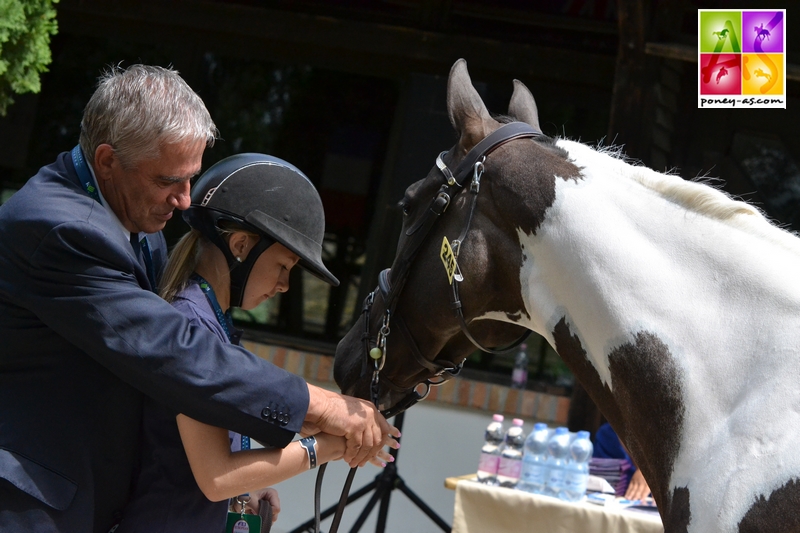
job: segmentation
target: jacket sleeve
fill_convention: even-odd
[[[303,379],[279,368],[239,347],[224,343],[204,328],[190,325],[189,321],[154,293],[141,288],[137,277],[143,274],[124,246],[88,220],[59,224],[45,235],[30,257],[30,281],[24,291],[25,303],[46,325],[125,381],[176,411],[206,423],[233,430],[274,446],[284,447],[300,429],[308,407],[308,388]]]

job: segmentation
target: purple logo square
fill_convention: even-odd
[[[783,47],[785,22],[784,11],[742,11],[742,52],[769,53],[784,53]]]

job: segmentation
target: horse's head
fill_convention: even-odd
[[[517,231],[534,233],[554,196],[554,174],[568,164],[567,175],[576,173],[552,140],[540,133],[536,103],[527,88],[516,80],[507,118],[493,119],[472,84],[464,60],[458,60],[450,71],[447,100],[449,117],[460,141],[439,157],[428,175],[408,188],[400,204],[405,218],[393,267],[381,274],[378,287],[366,299],[361,317],[337,347],[334,378],[345,393],[378,401],[380,409],[395,412],[421,396],[414,390],[421,384],[428,386],[457,372],[467,355],[476,349],[506,345],[523,338],[531,319],[523,301],[520,276],[524,258]]]

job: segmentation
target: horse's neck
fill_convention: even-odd
[[[553,326],[565,315],[574,333],[578,334],[604,382],[611,384],[607,369],[607,351],[614,345],[629,340],[636,331],[654,331],[665,341],[725,344],[725,339],[738,346],[754,316],[775,316],[775,307],[783,307],[794,324],[794,313],[800,313],[800,284],[795,273],[800,271],[800,255],[754,234],[743,231],[726,222],[693,212],[626,176],[637,168],[602,154],[587,154],[587,148],[568,143],[567,148],[586,178],[577,181],[557,179],[556,198],[536,235],[520,235],[526,258],[521,276],[533,329],[552,340]]]
[[[736,445],[749,446],[750,431],[771,434],[777,430],[769,409],[792,410],[791,403],[800,401],[793,382],[800,373],[800,312],[799,253],[771,239],[688,209],[629,177],[636,169],[617,160],[562,142],[585,178],[577,180],[557,180],[555,199],[534,235],[519,233],[524,259],[520,275],[525,305],[531,320],[525,325],[545,336],[570,365],[615,426],[624,435],[635,459],[647,461],[641,465],[661,503],[668,507],[675,487],[689,487],[693,498],[709,506],[726,506],[731,515],[719,519],[734,525],[748,497],[719,492],[718,481],[736,475],[768,495],[774,488],[761,472],[786,468],[786,456],[779,456],[779,467],[766,460],[746,466],[736,466]],[[727,461],[716,461],[711,472],[707,456],[710,450]],[[753,375],[765,380],[754,390]],[[789,454],[791,439],[780,439]],[[785,391],[779,398],[770,393],[773,389]],[[800,457],[791,464],[800,472]],[[748,428],[740,435],[730,427]]]

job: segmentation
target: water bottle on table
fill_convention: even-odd
[[[500,447],[504,438],[503,422],[504,418],[502,414],[494,414],[491,422],[486,429],[484,437],[485,441],[481,449],[480,457],[477,472],[477,478],[479,482],[492,485],[496,484],[496,477],[498,469],[500,457]]]
[[[548,441],[547,477],[545,484],[545,494],[554,497],[559,497],[564,487],[565,471],[567,456],[569,452],[570,436],[568,429],[565,427],[558,427]]]
[[[528,365],[529,361],[527,353],[527,345],[524,343],[520,345],[520,349],[515,357],[515,364],[512,373],[512,377],[511,388],[520,389],[525,389],[527,385],[528,373]]]
[[[579,431],[569,448],[570,454],[570,459],[567,464],[565,470],[564,487],[560,496],[563,500],[574,502],[580,501],[586,493],[589,473],[589,463],[593,453],[593,448],[588,431]]]
[[[546,464],[547,458],[547,448],[550,431],[546,424],[542,423],[536,423],[532,431],[528,436],[525,442],[521,475],[517,488],[523,491],[540,494],[544,493],[545,483],[547,472]]]
[[[525,435],[523,429],[523,420],[515,418],[512,423],[505,436],[504,443],[501,450],[497,478],[498,485],[509,488],[515,488],[521,475],[523,450],[525,439]]]

